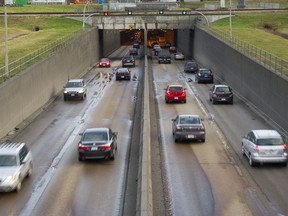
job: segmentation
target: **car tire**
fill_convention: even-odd
[[[28,179],[32,174],[32,164],[30,164],[29,167],[27,174]]]
[[[251,153],[249,156],[249,164],[251,167],[255,166],[255,163],[252,158]]]
[[[165,100],[166,104],[168,104],[170,102],[167,100]]]
[[[19,192],[20,191],[22,186],[21,178],[19,175],[19,181],[15,189],[16,192]]]
[[[205,138],[200,140],[202,141],[200,142],[204,143],[205,142]]]
[[[82,158],[79,154],[78,157],[78,161],[83,161],[84,160],[83,157]]]
[[[212,97],[212,104],[216,104],[216,102]]]
[[[67,101],[67,99],[64,95],[64,101]]]
[[[184,103],[186,103],[186,100],[184,100]]]
[[[232,105],[233,105],[233,100],[229,103]]]
[[[112,155],[110,155],[110,160],[115,160],[115,151],[116,153],[115,148],[112,152]]]
[[[242,142],[241,152],[243,156],[245,156],[245,152],[243,143]]]

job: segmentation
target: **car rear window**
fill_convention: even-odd
[[[199,72],[202,74],[210,74],[210,71],[208,70],[200,70]]]
[[[107,133],[103,131],[103,132],[101,131],[99,132],[91,132],[85,133],[83,137],[83,141],[107,141],[108,139]]]
[[[189,117],[191,116],[187,117],[181,117],[180,120],[180,124],[200,124],[200,122],[199,118],[195,117]]]
[[[171,86],[173,87],[169,87],[169,91],[182,91],[183,89],[183,87],[179,86]]]
[[[258,139],[257,141],[257,145],[262,146],[269,146],[278,145],[282,145],[284,144],[283,139],[279,138],[270,138],[268,139]]]
[[[188,65],[187,66],[191,67],[192,65],[194,67],[198,65],[194,62],[190,62],[186,64]]]
[[[227,92],[225,93],[230,92],[230,89],[227,87],[217,87],[216,90],[216,92]]]

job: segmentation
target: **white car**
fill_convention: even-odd
[[[84,100],[86,97],[87,91],[86,86],[83,79],[72,79],[71,81],[70,79],[64,87],[64,92],[63,90],[64,97],[64,101],[66,101],[68,99],[72,99],[72,98]]]
[[[184,54],[180,52],[177,52],[175,55],[175,60],[184,60],[185,58]]]
[[[286,166],[287,164],[287,146],[284,142],[280,134],[276,130],[263,129],[259,130],[251,130],[247,135],[242,138],[242,154],[248,156],[250,166],[254,166],[257,163],[280,163]]]
[[[24,143],[2,143],[0,146],[0,191],[7,192],[16,190],[18,192],[21,188],[22,182],[27,175],[29,177],[32,173],[32,157],[31,153],[28,148]]]

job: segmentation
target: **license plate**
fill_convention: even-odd
[[[174,97],[175,100],[178,100],[178,97]]]
[[[226,99],[224,98],[220,99],[223,101],[226,101]]]
[[[124,78],[124,76],[121,76],[121,78]]]
[[[71,94],[71,96],[75,96],[75,94]]]
[[[98,150],[98,147],[91,147],[91,150],[94,151]]]
[[[189,135],[188,134],[187,138],[191,139],[196,137],[193,135]]]

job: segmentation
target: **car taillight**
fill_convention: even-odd
[[[200,129],[201,131],[205,131],[205,127],[203,126],[201,126]]]
[[[283,150],[287,151],[286,150],[288,149],[286,144],[283,144]]]
[[[183,95],[181,96],[183,96],[187,95],[186,94],[185,90],[184,92],[183,90],[181,94]]]
[[[85,145],[83,145],[80,143],[79,142],[78,149],[81,150],[88,151],[89,149],[89,147]]]
[[[99,148],[102,150],[110,150],[112,146],[112,144],[110,143],[108,144],[103,145]]]

